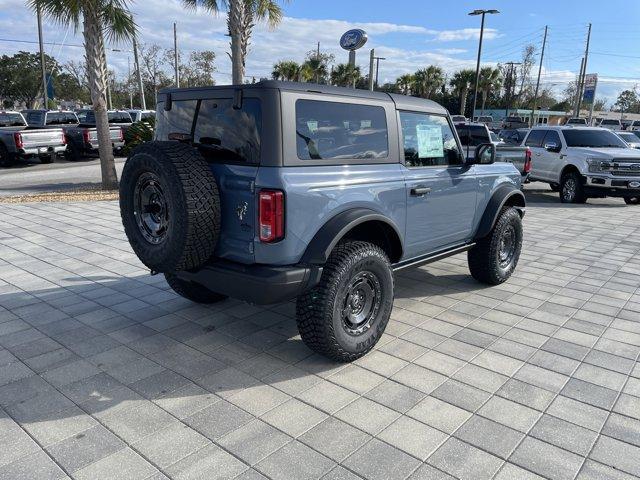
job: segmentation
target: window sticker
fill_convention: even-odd
[[[416,131],[418,143],[418,154],[419,158],[439,158],[444,156],[443,141],[442,130],[440,126],[434,125],[418,124],[416,127]]]

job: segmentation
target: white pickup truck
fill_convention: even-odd
[[[566,127],[553,126],[532,128],[522,144],[529,147],[533,152],[530,180],[549,183],[552,189],[560,192],[560,200],[564,203],[584,203],[590,197],[622,197],[627,204],[638,204],[640,197],[640,151],[631,148],[614,133],[608,129],[591,127]]]
[[[0,167],[6,167],[10,166],[20,159],[37,158],[43,163],[53,163],[57,156],[64,153],[66,149],[66,139],[62,128],[53,128],[45,130],[28,130],[27,122],[21,113],[13,111],[0,111]]]

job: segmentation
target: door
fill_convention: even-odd
[[[526,138],[525,145],[531,149],[532,153],[532,162],[531,177],[538,179],[549,180],[549,169],[550,167],[548,163],[549,159],[543,146],[543,141],[547,131],[546,129],[533,129]]]
[[[431,253],[468,240],[472,234],[477,198],[477,178],[473,167],[465,166],[456,138],[446,116],[433,114],[403,111],[399,113],[404,157],[404,171],[407,200],[407,217],[405,237],[405,259]]]
[[[560,160],[561,154],[560,150],[554,151],[548,149],[554,146],[561,150],[562,146],[562,143],[558,132],[554,130],[548,130],[542,142],[541,157],[545,170],[547,180],[556,182],[559,180],[562,163]]]

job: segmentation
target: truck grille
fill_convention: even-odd
[[[640,171],[620,170],[613,170],[610,172],[613,176],[630,177],[640,177]]]
[[[615,159],[611,162],[608,162],[610,166],[606,169],[611,175],[616,176],[620,176],[635,177],[640,176],[640,158],[636,159]]]

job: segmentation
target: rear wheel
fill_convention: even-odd
[[[523,234],[521,217],[516,209],[512,207],[505,207],[501,212],[492,231],[485,237],[477,241],[476,245],[468,252],[468,263],[471,274],[478,281],[496,286],[506,281],[513,274],[518,262],[522,247]]]
[[[174,274],[170,273],[165,273],[165,279],[174,292],[183,297],[196,303],[209,304],[216,303],[225,300],[227,296],[213,292],[201,285],[196,283],[186,281],[179,278]]]
[[[80,161],[82,158],[81,150],[75,141],[69,139],[65,152],[65,156],[67,160],[72,161]]]
[[[6,147],[1,143],[0,144],[0,167],[8,167],[12,166],[15,162],[15,157],[13,154],[9,153]]]
[[[354,241],[339,244],[331,254],[324,267],[321,279],[318,285],[308,292],[298,297],[296,307],[298,329],[305,344],[315,351],[333,360],[344,362],[349,362],[360,358],[373,348],[382,335],[389,320],[393,304],[394,282],[392,270],[386,254],[378,247],[366,242]]]
[[[640,196],[630,196],[624,198],[625,203],[629,205],[638,205],[640,202]]]
[[[560,199],[562,203],[585,203],[587,200],[584,190],[583,180],[580,174],[576,172],[567,172],[562,177],[560,187]]]

